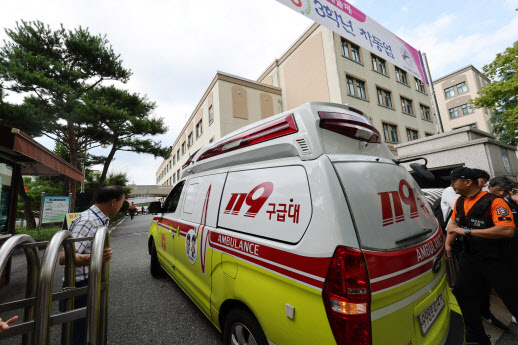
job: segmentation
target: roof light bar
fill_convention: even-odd
[[[282,118],[277,119],[259,126],[246,131],[228,139],[218,144],[214,147],[201,154],[196,162],[225,153],[254,145],[270,140],[298,132],[298,130],[293,113]]]
[[[373,127],[367,119],[363,116],[352,114],[325,112],[319,112],[320,119],[320,127],[351,138],[372,143],[381,143],[381,136],[377,129]]]
[[[199,150],[199,149],[191,155],[186,162],[182,167],[182,170],[186,169],[186,168],[194,162],[193,159],[196,154]]]

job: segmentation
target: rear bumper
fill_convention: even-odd
[[[443,345],[460,345],[464,344],[464,323],[462,315],[452,310],[450,313],[450,319],[449,332],[446,341]]]

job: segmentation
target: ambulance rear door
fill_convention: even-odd
[[[418,185],[404,167],[397,165],[389,159],[357,155],[341,156],[337,155],[330,158],[339,177],[355,223],[358,239],[366,261],[370,280],[372,341],[374,345],[441,344],[447,335],[450,315],[444,265],[444,237],[433,214]]]

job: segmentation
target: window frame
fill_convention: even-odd
[[[392,91],[386,89],[377,85],[376,86],[376,91],[378,103],[380,106],[394,110],[392,96]],[[381,96],[384,101],[387,101],[387,93],[389,97],[388,99],[390,103],[390,105],[385,104],[385,102],[382,102],[380,105],[380,95],[378,91],[378,90],[382,92]]]
[[[407,127],[406,128],[407,140],[409,141],[418,140],[419,138],[419,131],[415,129]],[[415,139],[414,137],[415,134]],[[410,136],[411,138],[408,137]],[[410,135],[411,133],[411,137]]]
[[[186,142],[185,140],[182,144],[182,155],[185,155],[186,151]]]
[[[210,105],[208,110],[209,116],[209,127],[214,121],[214,114],[213,105]]]
[[[474,113],[474,111],[472,107],[471,107],[469,103],[465,103],[460,106],[461,107],[462,115],[465,116],[469,115]],[[466,108],[466,113],[465,111]]]
[[[360,46],[357,45],[346,39],[342,37],[341,38],[341,50],[342,57],[363,65],[361,54],[361,50]],[[347,55],[344,54],[344,42],[347,49]]]
[[[349,96],[360,99],[366,101],[368,101],[368,93],[365,80],[361,79],[349,74],[346,74],[346,78],[347,92],[348,96]],[[353,89],[355,94],[351,94],[351,86]],[[360,82],[362,85],[362,87],[359,87]],[[363,98],[361,95],[363,91]],[[350,82],[348,81],[352,81],[352,85]],[[360,91],[361,89],[362,91],[361,93]]]
[[[407,115],[414,116],[415,118],[415,113],[413,107],[413,100],[406,97],[400,95],[401,104],[402,108],[402,112]],[[408,107],[409,111],[407,109]]]
[[[200,138],[203,133],[203,122],[202,124],[203,119],[200,119],[196,125],[196,139]]]
[[[450,86],[452,87],[449,87],[445,89],[444,90],[445,99],[449,99],[455,96],[454,86]],[[451,91],[451,94],[449,97],[448,94],[450,93],[449,91]]]
[[[398,126],[399,125],[386,122],[382,122],[382,128],[384,135],[385,142],[387,142],[393,144],[398,144],[400,143],[399,139]],[[395,133],[397,141],[395,141],[387,140],[387,133],[390,134],[390,140],[391,138],[392,140],[392,136],[391,134]],[[387,126],[387,128],[384,127]]]
[[[414,77],[415,81],[416,89],[416,91],[420,92],[424,94],[428,94],[426,92],[426,88],[425,84],[421,80],[416,77]]]
[[[187,147],[189,148],[193,146],[194,140],[194,136],[192,131],[188,136],[187,141]]]
[[[180,204],[180,200],[183,192],[183,188],[185,185],[185,180],[183,180],[178,182],[171,191],[164,202],[163,207],[164,214],[165,213],[176,213]],[[174,204],[174,200],[171,199],[176,198],[176,204]],[[173,208],[174,207],[175,208],[171,210],[168,208]],[[169,201],[170,205],[167,205]]]
[[[431,108],[425,105],[421,104],[420,105],[421,118],[426,121],[432,121],[430,109]],[[424,109],[428,110],[428,118],[425,117],[425,113]]]
[[[469,91],[467,85],[465,81],[462,82],[457,84],[456,83],[455,87],[457,91],[457,95],[460,95],[468,92]],[[462,88],[463,92],[459,92],[459,87],[460,85],[464,86]]]
[[[389,77],[386,60],[383,59],[374,54],[371,53],[371,59],[373,71]]]
[[[395,67],[396,81],[404,85],[409,86],[407,74],[407,72],[396,66]]]
[[[450,120],[452,120],[456,119],[460,117],[460,114],[458,110],[458,106],[448,109]],[[452,117],[452,111],[455,115],[455,112],[457,116]]]

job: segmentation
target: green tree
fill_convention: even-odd
[[[514,145],[518,145],[518,40],[512,46],[508,48],[502,53],[498,53],[493,62],[483,67],[484,75],[492,81],[478,92],[479,96],[473,102],[475,108],[479,108],[486,107],[494,110],[491,119],[494,128],[493,132],[498,136],[499,140]]]
[[[166,158],[170,153],[170,148],[162,146],[160,142],[145,138],[146,135],[156,135],[166,133],[167,129],[162,119],[152,115],[156,106],[154,102],[150,102],[146,97],[110,86],[111,87],[98,87],[90,91],[84,98],[88,115],[98,123],[97,128],[91,128],[88,135],[95,136],[103,144],[110,146],[110,151],[104,162],[103,170],[98,181],[98,185],[90,203],[93,204],[97,195],[97,191],[105,182],[109,167],[117,151],[127,151],[152,154],[156,157]],[[97,133],[100,129],[102,133]]]
[[[5,29],[9,39],[0,50],[0,84],[2,89],[25,95],[24,106],[20,108],[27,123],[36,123],[38,131],[64,145],[69,150],[69,162],[74,166],[78,167],[78,153],[94,142],[96,138],[84,134],[90,128],[98,125],[84,112],[83,96],[103,82],[113,80],[126,83],[131,75],[131,71],[123,67],[120,55],[116,55],[105,36],[93,35],[86,29],[81,27],[73,30],[66,30],[62,25],[57,31],[38,21],[22,21],[13,29]],[[73,194],[73,199],[75,202],[76,181],[71,179],[69,189]],[[11,112],[10,116],[2,122],[12,123],[16,120]]]

